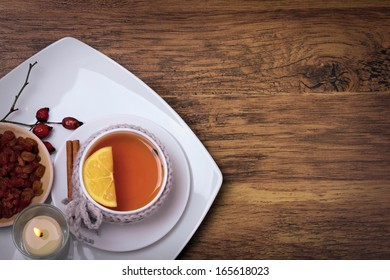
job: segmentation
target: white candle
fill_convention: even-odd
[[[28,222],[24,228],[22,236],[23,242],[26,249],[30,254],[37,256],[45,256],[50,254],[56,251],[60,248],[62,241],[62,232],[59,224],[56,220],[51,217],[47,216],[37,216],[32,219]]]

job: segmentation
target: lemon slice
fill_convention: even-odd
[[[109,207],[116,207],[117,205],[116,197],[114,176],[113,171],[113,155],[111,146],[101,148],[88,157],[84,164],[83,169],[83,179],[85,187],[89,195],[97,202],[104,206]]]

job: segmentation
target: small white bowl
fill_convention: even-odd
[[[47,149],[41,140],[37,136],[27,129],[19,125],[8,123],[0,122],[0,133],[3,133],[8,130],[12,131],[17,137],[21,137],[25,138],[28,137],[34,139],[38,143],[39,155],[41,159],[40,163],[46,167],[44,175],[41,179],[43,192],[42,194],[33,198],[30,205],[44,203],[50,193],[52,187],[53,181],[53,166],[50,155]],[[9,218],[4,218],[0,219],[0,227],[3,227],[12,225],[17,214]]]
[[[128,128],[113,128],[101,133],[88,144],[82,154],[80,159],[80,163],[78,173],[80,183],[83,194],[87,197],[87,199],[104,212],[111,214],[118,215],[131,215],[139,213],[155,205],[163,193],[167,185],[168,177],[168,166],[166,157],[164,153],[158,144],[149,136],[147,134],[136,129]],[[105,207],[94,200],[88,193],[85,187],[83,180],[83,166],[85,161],[89,155],[89,151],[94,148],[97,143],[103,138],[111,134],[121,132],[135,134],[139,137],[147,141],[157,152],[162,164],[163,176],[161,186],[159,191],[157,195],[147,204],[140,208],[128,211],[121,211],[115,210]]]

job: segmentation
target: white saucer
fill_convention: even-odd
[[[135,224],[125,225],[120,225],[107,223],[103,223],[99,231],[99,235],[90,235],[96,241],[91,246],[100,249],[117,252],[137,250],[147,246],[157,241],[168,233],[175,225],[181,217],[187,203],[190,191],[190,175],[187,160],[179,144],[167,131],[151,121],[143,118],[130,115],[116,115],[86,123],[68,137],[73,140],[78,139],[81,144],[88,139],[90,135],[102,128],[111,125],[124,123],[138,125],[146,129],[157,137],[164,144],[172,163],[173,176],[174,180],[173,187],[162,207],[156,213],[142,221]],[[55,179],[51,193],[53,204],[64,211],[65,207],[61,201],[67,196],[66,180],[66,150],[64,144],[58,152],[54,162],[55,172]]]

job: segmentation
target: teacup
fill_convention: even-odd
[[[86,147],[82,152],[79,167],[78,174],[82,191],[86,198],[105,213],[117,215],[128,215],[135,214],[146,211],[157,203],[162,195],[167,185],[169,169],[166,156],[160,146],[156,142],[151,134],[142,129],[123,127],[108,129],[96,136]],[[94,200],[88,192],[84,184],[83,171],[84,164],[88,157],[101,148],[111,145],[113,154],[114,168],[115,191],[116,193],[117,207],[111,208],[100,204]]]

